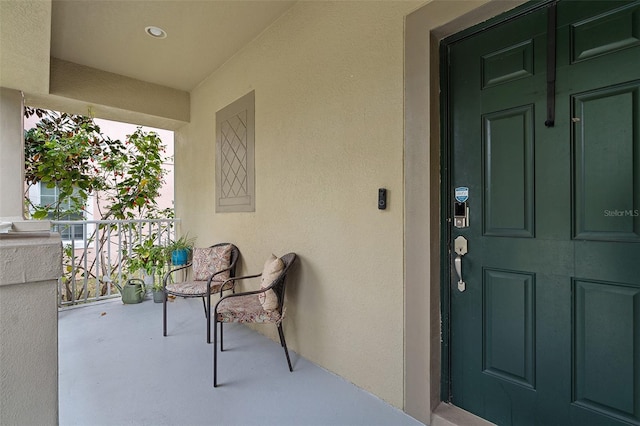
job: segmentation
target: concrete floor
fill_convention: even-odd
[[[246,327],[235,324],[225,326],[225,350],[218,358],[219,388],[212,387],[212,363],[213,345],[206,344],[206,329],[201,299],[179,299],[169,305],[169,337],[162,337],[162,306],[147,299],[139,305],[123,305],[119,299],[61,311],[59,315],[59,411],[60,425],[288,425],[404,425],[417,426],[421,423],[367,392],[299,356],[290,350],[294,371],[290,374],[281,345]]]

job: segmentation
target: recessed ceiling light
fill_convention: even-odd
[[[167,33],[162,29],[158,27],[154,26],[149,26],[145,28],[145,32],[150,36],[154,38],[158,38],[162,39],[167,37]]]

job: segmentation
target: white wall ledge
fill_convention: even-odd
[[[46,234],[50,234],[51,224],[50,220],[25,220],[21,218],[12,218],[0,217],[0,237],[7,234],[25,233],[24,236],[34,235],[32,233]]]
[[[62,274],[62,244],[60,235],[56,233],[36,231],[29,232],[12,232],[0,235],[0,286],[38,282],[50,280],[57,280]]]

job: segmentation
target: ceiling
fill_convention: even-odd
[[[53,0],[51,10],[51,36],[50,55],[63,60],[184,91],[190,91],[275,21],[293,5],[296,1],[192,0],[122,0],[116,1],[94,0]],[[156,26],[166,30],[167,38],[155,39],[145,33],[146,26]]]
[[[0,87],[22,91],[26,105],[85,115],[89,109],[95,117],[175,130],[188,122],[190,115],[190,92],[287,12],[297,2],[293,0],[4,0],[0,0]],[[147,26],[156,26],[164,29],[168,35],[165,39],[154,39],[145,33]]]

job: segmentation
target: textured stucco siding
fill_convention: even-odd
[[[202,246],[222,241],[236,242],[242,253],[242,272],[259,272],[267,255],[295,251],[301,256],[289,283],[285,332],[291,348],[303,356],[340,375],[400,408],[403,404],[403,44],[404,17],[421,2],[300,2],[255,40],[200,85],[191,95],[191,123],[176,133],[177,215],[182,218],[182,225]],[[255,89],[256,213],[215,213],[215,112]],[[388,189],[388,209],[377,210],[377,196],[380,186]],[[259,328],[275,339],[275,329]]]

